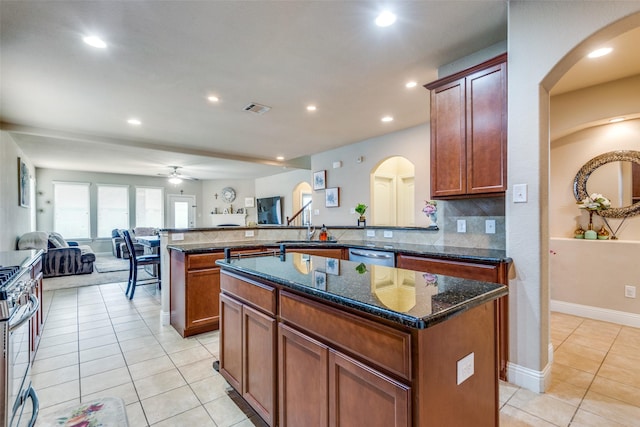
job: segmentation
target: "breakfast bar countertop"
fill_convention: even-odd
[[[169,249],[190,254],[217,252],[221,251],[225,248],[236,249],[248,249],[262,247],[279,247],[282,243],[288,248],[312,247],[317,248],[333,248],[338,247],[383,250],[408,255],[425,256],[447,260],[460,261],[470,261],[492,263],[509,263],[513,260],[506,255],[505,250],[457,247],[438,245],[426,245],[403,243],[359,240],[342,240],[335,242],[331,242],[299,240],[270,241],[264,240],[248,240],[244,241],[228,241],[182,244],[171,243],[167,246]]]
[[[292,252],[288,252],[283,256],[270,256],[223,259],[215,262],[224,270],[239,273],[270,282],[310,296],[353,309],[414,329],[425,329],[470,309],[508,294],[507,286],[498,284],[383,266],[360,264],[356,262]]]

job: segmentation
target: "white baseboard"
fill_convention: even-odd
[[[550,383],[551,377],[551,362],[547,364],[545,368],[541,371],[537,371],[532,369],[517,365],[513,363],[509,362],[507,366],[507,374],[508,382],[538,393],[543,393],[547,388]]]
[[[170,325],[170,312],[165,311],[161,311],[161,324],[164,325]]]
[[[584,305],[555,300],[550,300],[550,310],[563,313],[587,318],[597,320],[605,321],[633,327],[640,328],[640,315],[632,313],[625,312]]]

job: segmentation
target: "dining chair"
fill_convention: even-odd
[[[139,266],[152,265],[156,265],[160,266],[160,254],[153,254],[135,255],[134,245],[130,234],[128,230],[122,230],[122,235],[130,254],[129,261],[130,266],[129,273],[129,278],[125,295],[127,295],[129,299],[133,299],[136,287],[138,284],[161,283],[161,268],[158,266],[158,274],[157,278],[143,280],[138,283],[137,276]]]

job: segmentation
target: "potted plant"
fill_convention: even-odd
[[[366,219],[365,215],[364,215],[368,206],[362,203],[358,203],[354,210],[360,215],[360,221],[364,222]]]

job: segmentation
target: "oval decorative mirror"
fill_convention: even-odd
[[[615,162],[631,162],[632,167],[621,166],[619,175],[611,180],[618,182],[623,186],[619,191],[621,195],[624,191],[631,196],[623,198],[635,202],[626,206],[614,207],[604,210],[598,211],[599,216],[613,218],[626,218],[631,216],[640,215],[640,204],[637,193],[640,189],[640,173],[636,172],[640,169],[640,151],[626,150],[620,150],[605,153],[595,157],[588,162],[579,170],[574,179],[573,187],[574,195],[577,201],[582,201],[591,194],[595,192],[603,194],[608,197],[612,197],[601,189],[593,188],[589,192],[587,189],[588,180],[592,173],[602,166]]]

